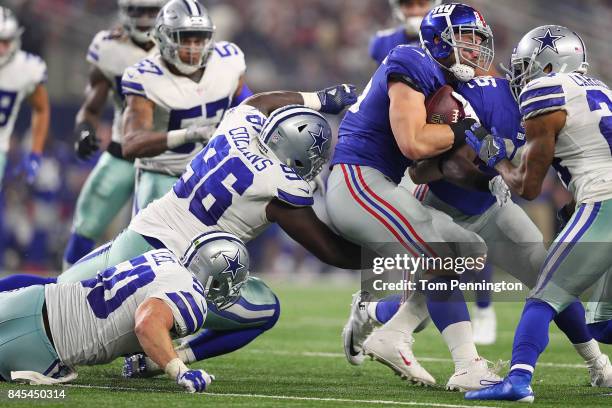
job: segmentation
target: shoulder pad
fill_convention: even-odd
[[[552,74],[547,76],[535,79],[528,84],[522,91],[519,97],[519,104],[521,115],[527,119],[546,113],[562,109],[566,102],[566,95],[564,87],[563,75],[556,74]]]

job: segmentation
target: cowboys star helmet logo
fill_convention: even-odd
[[[224,254],[222,254],[227,264],[227,265],[226,269],[221,273],[225,273],[227,272],[231,273],[232,277],[232,279],[235,279],[240,269],[244,268],[246,266],[240,263],[240,254],[238,250],[233,258],[228,256]]]
[[[324,135],[323,134],[323,127],[319,125],[319,129],[318,133],[313,132],[309,130],[308,132],[313,139],[313,143],[310,148],[309,150],[311,150],[315,148],[318,149],[318,153],[321,154],[323,153],[323,145],[328,142],[328,138]]]
[[[551,49],[554,52],[558,54],[559,53],[556,46],[556,41],[560,40],[560,39],[566,37],[562,35],[556,35],[556,36],[552,34],[549,27],[546,32],[543,36],[539,37],[534,37],[533,40],[540,42],[537,54],[538,56],[542,52],[547,48]]]

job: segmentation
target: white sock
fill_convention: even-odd
[[[442,331],[442,335],[451,353],[455,366],[455,371],[457,371],[468,368],[470,363],[479,357],[476,347],[474,343],[472,329],[470,321],[461,321],[463,322],[454,323],[448,326]]]
[[[425,320],[429,317],[429,313],[427,309],[426,300],[424,295],[418,292],[414,292],[408,299],[407,301],[400,306],[397,312],[382,328],[407,333],[413,333],[416,328]]]
[[[376,313],[376,309],[379,302],[370,302],[366,303],[366,311],[370,319],[380,324],[382,323],[377,318]]]
[[[599,345],[597,341],[593,339],[589,341],[584,343],[575,344],[573,345],[579,355],[583,358],[586,363],[590,366],[589,362],[590,364],[594,363],[597,358],[602,354],[600,350]]]
[[[193,352],[189,344],[189,340],[190,340],[198,336],[201,332],[193,334],[182,339],[180,344],[175,347],[175,351],[180,359],[186,364],[189,364],[197,361]]]

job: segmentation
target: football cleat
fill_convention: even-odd
[[[143,353],[137,353],[125,357],[123,366],[122,375],[125,378],[147,378],[163,374],[164,372],[156,363]]]
[[[612,365],[608,356],[602,353],[596,360],[593,364],[589,364],[589,372],[591,379],[591,385],[594,387],[612,387]]]
[[[348,320],[343,329],[342,334],[345,355],[348,362],[353,365],[361,365],[365,358],[362,348],[363,342],[370,334],[374,328],[374,323],[367,314],[367,303],[371,301],[371,295],[366,291],[360,290],[353,295],[351,306],[350,315]]]
[[[534,402],[534,394],[529,382],[522,383],[517,379],[513,380],[508,377],[494,385],[484,388],[480,390],[470,391],[465,394],[465,400],[493,400],[510,401],[530,403]]]
[[[434,385],[436,382],[433,376],[424,369],[417,360],[412,351],[414,339],[410,333],[382,328],[374,331],[363,343],[363,352],[369,356],[392,369],[398,375],[402,378],[419,385]]]
[[[495,312],[492,306],[484,308],[475,307],[472,317],[473,338],[476,345],[490,345],[495,343],[496,339],[497,324]]]
[[[448,390],[455,390],[463,392],[473,390],[478,390],[492,385],[501,382],[502,378],[497,375],[495,371],[490,368],[487,360],[480,357],[470,363],[469,368],[457,371],[451,376],[447,383],[446,388]]]

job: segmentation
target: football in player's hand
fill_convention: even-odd
[[[464,118],[465,115],[461,103],[452,96],[453,88],[449,85],[444,85],[433,94],[426,99],[425,104],[427,114],[427,118],[426,122],[430,124],[450,124],[455,123]]]

